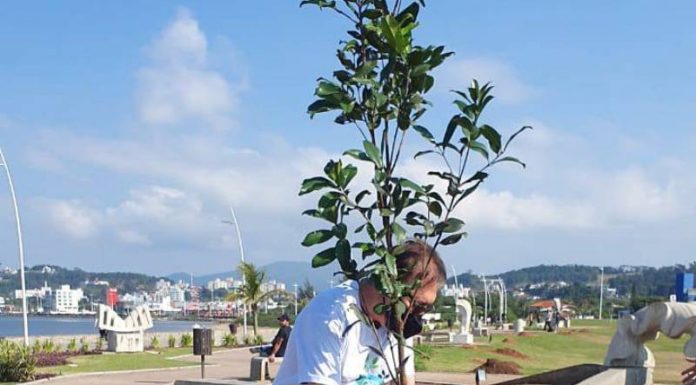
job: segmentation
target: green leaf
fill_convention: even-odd
[[[440,204],[436,201],[432,201],[428,204],[428,208],[430,212],[439,217],[442,215],[442,208]]]
[[[448,218],[445,222],[445,227],[443,228],[443,232],[446,233],[454,233],[458,231],[464,226],[464,222],[461,220],[457,218]]]
[[[434,137],[430,131],[426,128],[420,125],[414,125],[413,128],[415,130],[424,138],[430,142],[433,143],[434,141]]]
[[[335,205],[340,196],[340,194],[334,191],[330,191],[330,192],[325,193],[320,199],[318,203],[318,207],[324,209]]]
[[[312,246],[318,244],[325,242],[332,238],[334,234],[332,231],[326,230],[317,230],[311,232],[307,234],[301,244],[306,247]]]
[[[420,156],[425,155],[431,153],[435,153],[435,151],[433,150],[423,150],[418,152],[414,155],[414,159],[418,158]]]
[[[407,188],[415,191],[419,193],[425,193],[425,191],[421,186],[410,180],[406,178],[402,178],[400,179],[399,180],[399,184],[400,184],[402,188]]]
[[[506,142],[503,148],[503,152],[505,152],[510,143],[515,139],[515,137],[524,131],[529,129],[530,130],[533,128],[530,126],[524,126],[521,128],[512,135]]]
[[[382,167],[382,162],[381,153],[380,151],[372,142],[368,141],[363,141],[363,145],[366,153],[369,158],[373,163],[379,167]]]
[[[446,129],[446,131],[444,135],[442,145],[443,143],[443,147],[450,143],[450,141],[457,127],[457,124],[458,120],[457,116],[454,116],[450,121]]]
[[[324,80],[325,81],[320,81],[316,89],[315,94],[322,98],[332,95],[336,94],[343,93],[342,89],[337,85],[331,82]]]
[[[299,195],[303,195],[322,189],[332,187],[337,187],[334,183],[328,179],[324,177],[315,177],[306,179],[302,182],[302,186]]]
[[[364,197],[371,194],[372,193],[368,190],[364,190],[357,194],[357,195],[355,199],[355,203],[358,204],[359,204]]]
[[[395,256],[391,254],[387,254],[384,259],[388,274],[393,277],[396,277],[398,274],[396,263],[396,258]]]
[[[348,187],[348,186],[352,180],[357,174],[358,170],[355,166],[348,164],[343,168],[339,182],[340,186],[344,189]]]
[[[487,149],[485,145],[479,142],[475,141],[471,141],[468,146],[470,149],[480,154],[487,160],[489,159],[489,155]]]
[[[492,127],[486,124],[485,124],[480,127],[481,134],[485,137],[489,144],[490,148],[494,153],[498,154],[501,149],[501,137],[499,133]]]
[[[370,161],[370,159],[364,151],[359,150],[355,149],[351,149],[344,152],[343,155],[346,155],[361,161]]]
[[[396,240],[399,244],[406,240],[406,236],[407,234],[405,229],[397,223],[395,221],[391,226],[393,234],[396,236]]]
[[[324,266],[330,263],[336,259],[336,255],[334,246],[325,250],[315,255],[312,260],[312,268],[316,268]]]
[[[344,239],[340,239],[336,244],[335,249],[335,253],[341,267],[344,272],[351,270],[350,265],[351,267],[351,250],[350,243]]]
[[[332,229],[332,235],[334,235],[338,238],[341,239],[345,239],[347,232],[347,226],[343,223],[337,223]]]
[[[440,243],[443,245],[449,245],[457,243],[464,236],[466,236],[466,233],[456,233],[458,234],[453,234],[446,237],[447,238],[442,239]]]
[[[526,168],[526,164],[514,157],[508,156],[506,156],[495,161],[494,163],[507,162],[513,162],[519,164],[524,168]]]

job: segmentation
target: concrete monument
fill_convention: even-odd
[[[469,301],[465,299],[459,298],[456,300],[456,304],[457,310],[459,315],[460,327],[459,333],[453,336],[453,342],[458,343],[469,344],[473,344],[473,334],[471,334],[471,329],[472,307]]]
[[[114,352],[140,352],[144,351],[144,331],[153,327],[153,321],[148,307],[144,305],[138,306],[130,312],[126,319],[122,318],[114,311],[110,307],[100,304],[97,315],[98,317],[97,322],[99,330],[105,330],[108,344],[107,350]]]

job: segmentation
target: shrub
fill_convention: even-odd
[[[36,359],[31,353],[29,348],[20,345],[16,343],[2,340],[0,343],[0,382],[25,382],[33,380],[35,376]]]
[[[254,336],[254,342],[253,340],[254,345],[260,345],[264,343],[263,336],[257,334],[257,335]]]
[[[228,333],[223,336],[223,345],[226,347],[233,347],[238,345],[238,342],[236,336]]]
[[[95,351],[102,351],[103,349],[103,340],[102,338],[98,338],[95,347]]]
[[[160,347],[160,343],[157,337],[158,336],[153,336],[150,342],[150,348],[153,349],[157,349]]]
[[[174,348],[176,345],[176,337],[172,335],[171,334],[168,338],[168,347],[170,348]]]
[[[243,339],[244,345],[252,345],[253,343],[253,337],[250,335],[246,335]]]
[[[41,347],[41,351],[48,353],[53,352],[55,349],[56,351],[55,345],[52,340],[48,339],[47,339],[45,340],[44,340]]]
[[[66,352],[76,352],[77,350],[77,342],[75,338],[72,338],[69,342],[66,348]]]
[[[88,352],[89,350],[89,344],[83,336],[81,339],[80,337],[80,353],[84,354]]]
[[[193,340],[193,338],[191,334],[183,334],[182,336],[181,334],[180,343],[181,347],[187,347],[192,346]]]
[[[42,348],[41,343],[39,339],[35,339],[33,344],[32,347],[32,354],[36,355],[42,351]]]

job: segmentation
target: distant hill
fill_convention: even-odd
[[[136,273],[122,272],[88,272],[77,268],[69,269],[53,265],[36,265],[25,270],[26,285],[27,289],[40,288],[46,283],[55,289],[60,285],[66,284],[74,288],[84,287],[85,281],[108,281],[111,287],[117,288],[119,292],[148,291],[154,291],[157,280],[166,278]],[[20,283],[16,275],[0,275],[0,296],[14,298],[14,291],[20,289]],[[94,288],[85,293],[94,294],[100,296],[105,288]]]
[[[329,287],[332,274],[337,268],[333,266],[329,266],[317,269],[311,267],[310,261],[303,262],[297,261],[279,261],[260,267],[267,272],[267,279],[270,279],[285,283],[289,291],[294,283],[302,285],[307,278],[316,290],[322,290]],[[198,276],[193,276],[194,285],[206,285],[209,281],[231,277],[239,280],[239,274],[235,271],[222,272]],[[186,273],[178,272],[168,275],[167,278],[175,282],[182,280],[189,283],[191,276]]]
[[[675,277],[678,272],[691,272],[696,273],[696,261],[688,265],[679,265],[660,267],[634,266],[604,267],[605,283],[608,287],[616,288],[619,295],[628,295],[632,290],[636,295],[647,296],[657,296],[664,297],[674,293]],[[499,277],[503,279],[509,289],[524,289],[535,284],[553,284],[564,282],[567,286],[579,288],[599,285],[600,273],[600,267],[581,265],[539,265],[505,272],[491,277]],[[471,287],[481,287],[481,281],[478,276],[468,273],[457,275],[458,283]],[[454,283],[454,278],[449,278],[448,283]]]

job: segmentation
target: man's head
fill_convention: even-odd
[[[277,319],[279,322],[280,326],[289,326],[289,316],[286,314],[281,314]]]
[[[430,310],[436,299],[438,290],[445,284],[446,278],[446,269],[444,263],[436,251],[424,242],[420,241],[407,241],[402,245],[402,249],[397,256],[396,262],[399,273],[399,281],[406,283],[412,283],[420,279],[420,284],[413,298],[404,298],[407,305],[411,305],[411,301],[415,301],[412,306],[412,311],[414,315],[422,315]]]

